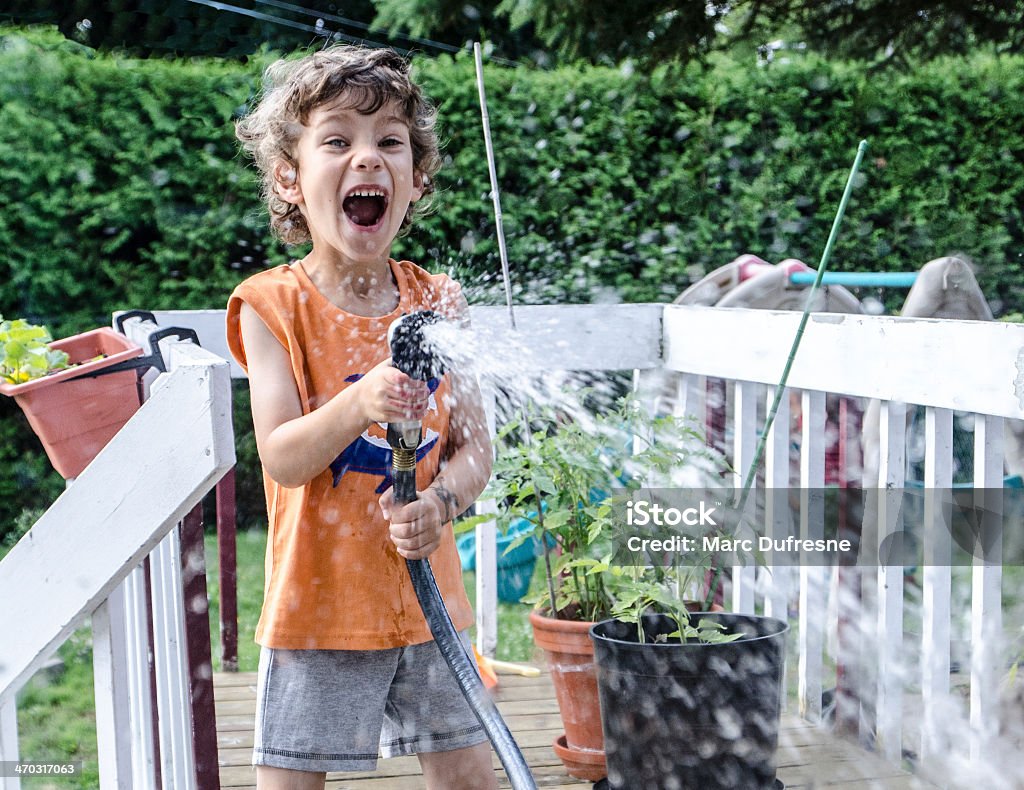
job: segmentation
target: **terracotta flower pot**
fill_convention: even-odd
[[[76,478],[107,443],[140,407],[137,385],[137,374],[133,369],[90,378],[77,378],[142,354],[142,348],[124,336],[108,328],[100,328],[51,343],[51,348],[66,351],[74,367],[17,385],[0,383],[0,392],[15,398],[42,444],[54,468],[66,479]],[[104,354],[103,360],[87,361]]]
[[[555,753],[563,760],[569,775],[589,781],[597,781],[605,777],[603,740],[593,644],[589,637],[592,622],[553,619],[531,611],[530,618],[536,644],[546,651],[548,665],[566,734],[556,739]]]

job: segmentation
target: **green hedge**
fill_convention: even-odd
[[[745,251],[776,261],[790,256],[817,264],[858,140],[872,142],[832,262],[836,270],[904,271],[951,252],[967,253],[979,266],[981,285],[998,309],[1022,309],[1024,238],[1024,58],[987,56],[932,62],[906,74],[865,72],[865,67],[807,56],[763,66],[721,58],[705,69],[662,69],[651,75],[590,66],[549,71],[488,67],[488,93],[510,257],[519,301],[670,300],[696,278]],[[58,336],[107,322],[115,308],[220,308],[238,280],[297,254],[269,238],[253,174],[233,141],[232,121],[255,94],[268,54],[241,65],[213,60],[128,60],[99,55],[45,31],[0,30],[0,176],[10,198],[0,217],[0,314],[47,323]],[[475,302],[500,300],[499,265],[472,60],[420,60],[416,71],[439,107],[448,163],[441,174],[435,212],[397,246],[395,254],[457,273]],[[22,508],[38,498],[44,475],[33,455],[34,441],[5,402],[0,408],[0,535]],[[51,476],[44,495],[58,489]]]

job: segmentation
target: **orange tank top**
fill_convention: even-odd
[[[377,502],[390,483],[391,452],[385,440],[385,427],[375,424],[347,448],[342,448],[331,466],[299,489],[282,487],[263,472],[269,520],[264,603],[255,638],[262,646],[285,649],[383,649],[428,641],[432,638],[411,585],[404,559],[396,552]],[[461,300],[459,286],[445,275],[432,275],[412,263],[390,261],[400,295],[398,308],[389,315],[365,318],[342,311],[321,294],[298,262],[256,274],[235,288],[227,307],[227,336],[232,353],[244,369],[247,363],[239,326],[241,302],[249,304],[288,352],[304,415],[323,404],[389,355],[385,333],[392,322],[403,314],[429,308],[450,316]],[[429,383],[433,391],[423,429],[423,441],[417,453],[417,488],[423,490],[435,477],[444,454],[449,421],[447,376]],[[474,616],[465,593],[453,532],[449,525],[430,563],[455,627],[460,630],[470,626]]]

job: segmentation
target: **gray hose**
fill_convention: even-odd
[[[473,712],[483,727],[508,777],[513,790],[536,790],[537,786],[525,759],[493,701],[488,694],[448,615],[428,561],[422,560],[407,560],[408,569],[420,605],[435,641]]]
[[[480,679],[474,661],[467,653],[449,617],[428,560],[407,560],[407,566],[419,603],[434,639],[471,709],[485,731],[506,772],[513,790],[536,790],[537,786],[522,753]],[[388,339],[394,365],[412,378],[423,380],[442,375],[444,366],[422,334],[423,327],[441,321],[440,316],[429,310],[401,317],[389,327]],[[389,423],[387,440],[392,449],[393,497],[398,505],[416,500],[416,449],[419,443],[419,425],[411,423]]]

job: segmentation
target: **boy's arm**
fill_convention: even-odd
[[[246,352],[255,434],[261,462],[271,478],[286,487],[299,487],[324,471],[343,449],[351,444],[371,423],[423,417],[429,400],[429,392],[425,384],[413,380],[395,368],[386,360],[320,407],[304,416],[288,353],[251,306],[243,302],[240,312],[240,330]]]

